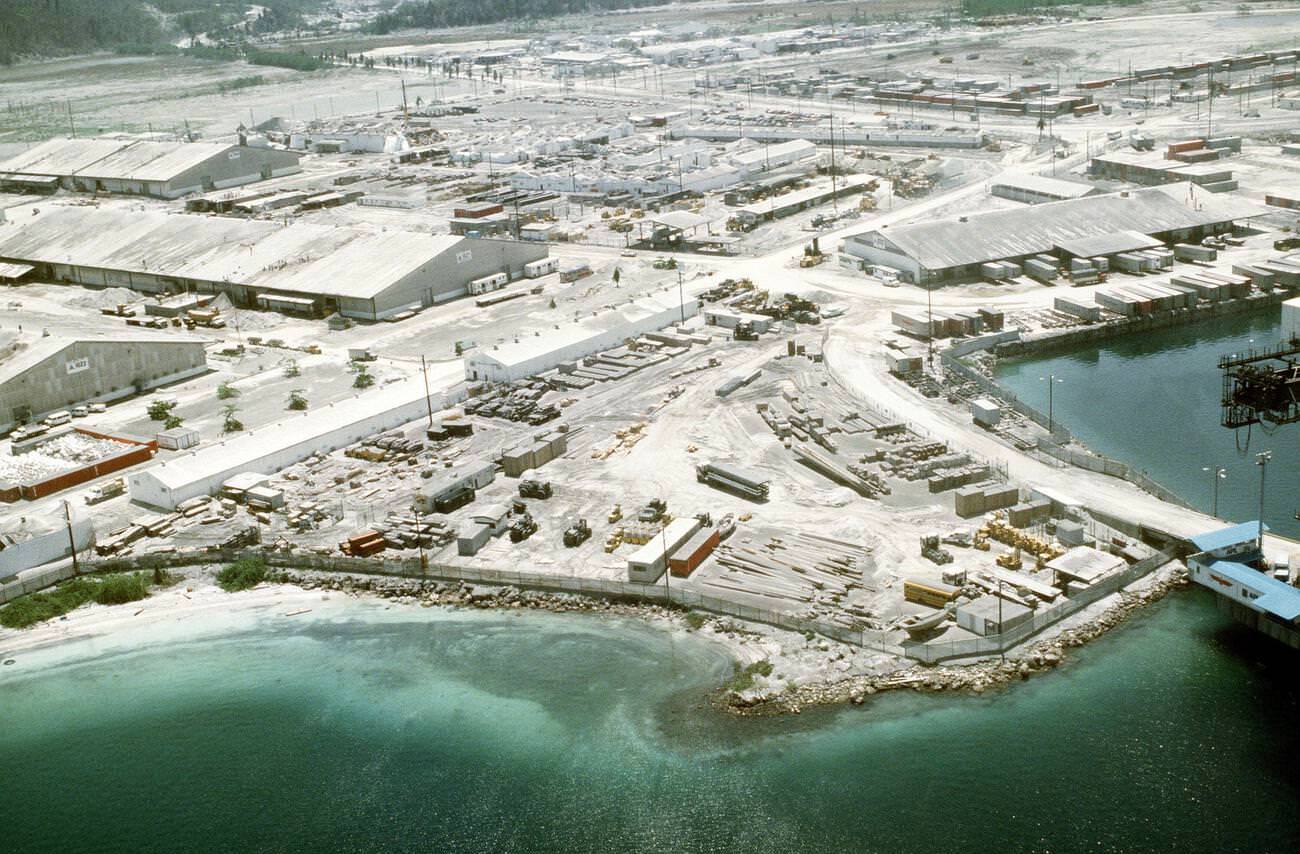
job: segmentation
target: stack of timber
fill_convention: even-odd
[[[805,532],[794,532],[779,537],[773,536],[760,541],[750,536],[719,546],[715,553],[718,565],[728,570],[725,575],[708,579],[704,584],[721,590],[746,593],[812,605],[821,593],[836,598],[855,588],[863,588],[862,576],[869,563],[869,552],[864,547]]]
[[[869,480],[854,472],[834,458],[819,450],[802,444],[792,444],[791,449],[798,461],[833,481],[848,487],[865,497],[872,498],[888,491],[881,482],[874,478]]]

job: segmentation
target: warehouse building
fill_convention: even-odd
[[[1029,204],[1039,204],[1048,202],[1069,200],[1100,194],[1101,190],[1095,187],[1080,183],[1036,175],[1026,174],[1005,173],[997,178],[990,186],[991,195]]]
[[[1089,173],[1095,177],[1107,178],[1150,186],[1177,183],[1191,183],[1199,185],[1210,191],[1224,191],[1236,188],[1232,169],[1212,162],[1191,164],[1165,158],[1162,154],[1118,151],[1102,154],[1092,158],[1089,165]]]
[[[1194,242],[1207,235],[1232,231],[1235,221],[1260,216],[1265,212],[1252,203],[1196,191],[1187,183],[1040,204],[1032,207],[983,213],[954,219],[879,228],[847,237],[841,251],[868,264],[886,266],[900,271],[900,277],[916,284],[979,276],[981,265],[992,262],[1021,262],[1041,253],[1064,254],[1063,248],[1085,238],[1097,238],[1106,235],[1144,236],[1163,243]],[[1194,196],[1195,204],[1186,203]]]
[[[568,324],[564,324],[557,330],[522,336],[512,341],[472,351],[464,358],[466,378],[472,381],[508,382],[540,373],[591,354],[618,346],[628,339],[663,328],[699,313],[699,301],[690,297],[679,303],[676,298],[646,297],[612,310]]]
[[[129,139],[52,139],[0,164],[0,188],[23,192],[50,192],[59,187],[80,192],[104,192],[172,199],[196,192],[207,192],[300,172],[299,156],[288,151],[220,143],[144,141]]]
[[[377,320],[465,295],[472,280],[503,272],[511,279],[522,276],[525,264],[548,256],[547,246],[513,241],[487,240],[395,230],[375,232],[361,229],[157,212],[100,210],[95,208],[52,206],[25,220],[20,227],[0,232],[0,260],[30,265],[46,280],[102,287],[124,287],[151,293],[182,292],[225,293],[238,305],[309,315],[336,313],[360,319]]]
[[[207,371],[205,341],[174,335],[129,335],[124,333],[101,337],[69,335],[11,335],[0,343],[0,426],[2,430],[43,418],[46,414],[85,403],[118,399],[190,377]]]
[[[132,501],[172,511],[185,500],[216,493],[225,481],[236,475],[252,472],[269,475],[319,452],[326,453],[426,416],[427,407],[442,409],[452,402],[445,393],[435,393],[433,400],[428,402],[423,381],[407,380],[363,393],[349,400],[336,402],[161,462],[129,476],[128,487]]]

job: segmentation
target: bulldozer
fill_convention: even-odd
[[[1020,546],[1016,546],[1012,551],[1003,553],[997,556],[995,563],[1000,567],[1011,570],[1018,570],[1022,568],[1023,562],[1021,556]]]
[[[580,518],[566,529],[563,535],[563,542],[564,546],[572,548],[580,545],[591,537],[591,530],[587,522],[584,518]]]
[[[607,517],[607,522],[613,524],[621,520],[623,515],[621,504],[614,504]]]

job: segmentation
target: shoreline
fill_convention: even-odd
[[[1066,650],[1085,645],[1126,621],[1129,616],[1190,583],[1180,562],[1174,561],[1130,586],[1093,604],[1010,652],[1005,662],[995,658],[971,659],[969,663],[931,666],[761,624],[747,624],[729,617],[647,603],[479,584],[288,570],[246,592],[228,593],[215,586],[212,565],[198,567],[175,587],[155,592],[149,598],[120,606],[88,605],[30,628],[0,630],[0,666],[21,663],[22,654],[53,650],[69,642],[86,641],[122,645],[136,626],[166,624],[179,625],[196,614],[224,616],[215,630],[221,634],[271,618],[290,619],[319,609],[323,601],[332,609],[411,607],[506,612],[517,610],[636,619],[663,631],[686,631],[723,647],[733,663],[734,679],[708,691],[708,705],[727,714],[752,717],[798,714],[806,708],[864,704],[871,696],[894,690],[982,694],[1057,668],[1067,659]],[[754,674],[751,665],[769,664],[768,673]]]

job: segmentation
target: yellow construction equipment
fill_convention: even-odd
[[[608,515],[607,521],[611,524],[615,523],[622,519],[623,515],[621,504],[615,503]]]
[[[998,566],[1010,570],[1019,570],[1022,566],[1022,561],[1019,546],[1012,551],[998,555],[995,561]]]

